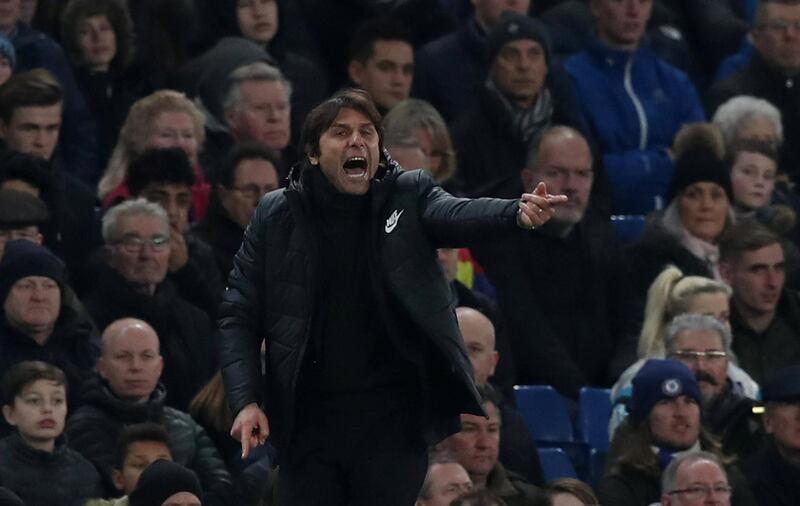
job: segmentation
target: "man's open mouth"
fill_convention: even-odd
[[[343,168],[346,174],[351,177],[362,177],[366,174],[367,170],[367,161],[365,157],[357,156],[348,158],[344,163]]]

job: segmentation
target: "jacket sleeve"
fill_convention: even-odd
[[[117,444],[115,427],[110,427],[95,415],[91,407],[77,410],[70,418],[66,426],[65,433],[68,446],[79,453],[93,464],[99,472],[105,488],[109,491],[115,491],[111,477],[114,465],[114,460],[113,450]]]
[[[417,178],[420,211],[419,213],[426,232],[436,247],[460,247],[482,239],[486,239],[496,235],[506,234],[516,230],[517,200],[487,198],[471,199],[454,197],[437,185],[427,172],[419,170],[408,175]]]
[[[233,266],[220,310],[218,325],[221,334],[220,347],[220,364],[230,407],[235,416],[246,404],[262,401],[263,383],[262,385],[260,349],[263,338],[258,320],[259,311],[264,305],[264,273],[263,269],[265,244],[264,238],[268,232],[267,222],[268,206],[272,200],[268,197],[259,205],[250,224],[245,232],[242,244],[233,261]],[[274,192],[275,197],[283,198],[283,192]]]

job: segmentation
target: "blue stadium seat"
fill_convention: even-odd
[[[577,474],[567,454],[561,448],[539,448],[538,453],[543,472],[545,482],[560,478],[578,478]]]
[[[583,441],[589,444],[591,448],[607,452],[609,445],[609,438],[608,429],[612,406],[609,389],[585,387],[580,390],[579,401],[579,425]]]
[[[645,215],[611,215],[611,222],[615,229],[617,238],[622,245],[633,243],[640,235],[644,227],[645,221]]]
[[[607,455],[607,452],[596,449],[592,449],[589,456],[589,472],[586,481],[596,490],[604,474]]]
[[[514,390],[518,410],[525,420],[531,434],[537,442],[549,442],[554,443],[574,441],[572,425],[566,409],[560,395],[550,385],[515,385]]]

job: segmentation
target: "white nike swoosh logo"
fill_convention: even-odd
[[[392,232],[396,227],[399,221],[400,216],[403,214],[404,210],[395,210],[386,221],[385,227],[385,231],[387,234]]]

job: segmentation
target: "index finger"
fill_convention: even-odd
[[[249,453],[251,446],[251,441],[253,426],[252,422],[243,422],[241,429],[240,437],[242,452],[241,457],[243,459],[247,457]]]

